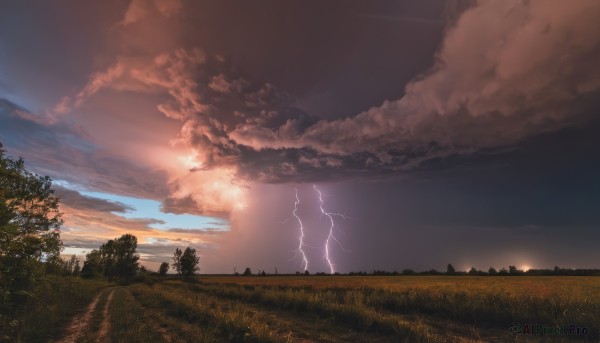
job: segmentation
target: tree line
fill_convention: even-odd
[[[354,272],[354,271],[344,274],[337,272],[332,275],[347,276],[403,276],[419,275],[427,276],[434,275],[471,276],[600,276],[600,269],[584,269],[562,268],[556,266],[552,269],[533,269],[523,270],[519,269],[515,266],[508,266],[508,269],[504,268],[498,270],[491,266],[487,271],[483,270],[478,270],[473,267],[466,271],[457,271],[452,264],[448,264],[445,272],[433,269],[422,271],[416,271],[412,269],[405,269],[401,271],[389,271],[376,269],[370,272],[362,271]],[[285,275],[306,276],[310,275],[321,276],[328,276],[333,274],[323,272],[319,272],[312,274],[307,270],[303,272],[297,271],[293,274],[271,274],[267,273],[263,270],[259,270],[257,274],[253,274],[248,266],[242,274],[234,272],[234,276],[268,276]]]
[[[126,234],[118,238],[106,242],[96,249],[87,254],[81,270],[81,276],[87,278],[104,277],[109,280],[124,283],[132,282],[135,276],[141,273],[149,273],[145,267],[139,265],[139,254],[137,254],[137,239],[134,235]],[[177,274],[186,279],[192,277],[199,269],[199,258],[196,253],[196,249],[189,247],[183,250],[176,248],[172,258],[172,264],[165,262],[161,263],[159,270],[159,275],[166,275],[171,266],[175,270]]]

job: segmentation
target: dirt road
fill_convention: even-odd
[[[65,336],[56,342],[73,343],[94,341],[102,343],[108,341],[108,332],[110,331],[109,308],[114,292],[114,288],[108,288],[97,294],[82,314],[75,316],[67,327]],[[91,327],[92,319],[96,313],[97,316],[101,315],[102,321],[99,329],[96,333]],[[104,301],[104,307],[101,314],[97,312],[100,311],[98,304]],[[95,336],[96,340],[93,340],[93,336]]]

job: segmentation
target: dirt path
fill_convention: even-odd
[[[103,319],[97,337],[96,342],[101,343],[110,342],[108,335],[110,327],[109,312],[109,306],[112,300],[115,291],[113,288],[110,292],[107,298],[102,314]]]
[[[99,292],[88,306],[84,314],[75,316],[67,328],[65,336],[60,342],[67,343],[75,343],[80,341],[89,324],[92,314],[94,311],[101,295],[104,292]]]

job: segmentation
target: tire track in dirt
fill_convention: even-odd
[[[75,316],[67,327],[65,337],[58,341],[60,342],[65,343],[76,343],[80,341],[83,335],[90,323],[91,316],[95,309],[100,297],[103,292],[99,292],[88,306],[84,314]]]
[[[107,298],[105,305],[103,309],[102,316],[103,319],[99,329],[96,341],[98,343],[109,343],[110,341],[109,336],[108,338],[108,333],[110,329],[109,310],[109,306],[112,300],[115,291],[113,288],[110,292]]]

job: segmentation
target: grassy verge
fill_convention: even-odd
[[[109,307],[110,321],[111,329],[109,333],[111,342],[119,343],[120,342],[127,343],[132,342],[165,342],[163,336],[145,320],[144,309],[133,297],[129,291],[125,288],[116,288],[112,301]]]

